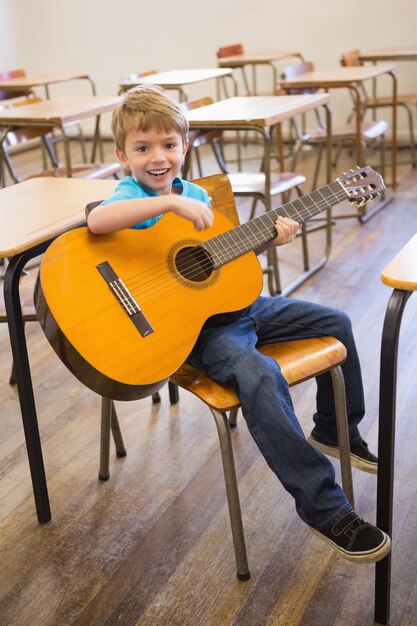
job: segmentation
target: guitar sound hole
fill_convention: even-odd
[[[195,247],[185,247],[179,250],[175,259],[175,264],[178,271],[183,277],[192,282],[202,282],[208,279],[211,275],[213,271],[212,261],[209,255],[202,247],[197,246]]]

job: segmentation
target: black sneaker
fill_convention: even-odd
[[[358,514],[353,510],[348,513],[330,529],[325,531],[312,528],[313,532],[333,547],[340,556],[350,561],[358,563],[371,563],[376,562],[384,558],[390,552],[391,542],[389,536],[378,528],[360,518]]]
[[[362,439],[360,443],[350,444],[350,452],[351,462],[353,466],[363,471],[376,474],[378,470],[378,460],[376,456],[369,451],[367,443]],[[307,439],[310,443],[321,451],[328,455],[336,458],[340,458],[339,449],[337,445],[326,444],[319,441],[311,434]]]

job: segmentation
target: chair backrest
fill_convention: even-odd
[[[130,81],[133,82],[138,79],[152,75],[158,73],[157,70],[151,70],[147,71],[134,73],[129,74],[122,77],[122,82],[126,81],[126,82]]]
[[[0,146],[0,159],[3,159],[14,182],[19,182],[23,180],[18,173],[12,156],[12,152],[8,148],[26,144],[32,140],[37,139],[41,140],[54,167],[58,167],[61,165],[52,145],[49,137],[50,129],[46,127],[25,127],[8,132],[6,138]],[[44,101],[40,97],[30,97],[19,100],[13,100],[10,104],[2,108],[9,108],[35,104]]]
[[[198,108],[212,104],[214,102],[213,98],[209,96],[205,96],[195,100],[189,101],[181,102],[179,106],[184,111],[192,110]]]
[[[32,92],[31,88],[26,90],[18,91],[12,91],[0,90],[0,100],[6,100],[23,97],[28,97]],[[26,72],[22,69],[15,69],[17,70],[0,71],[0,80],[7,80],[17,78],[21,78],[26,76]]]
[[[11,146],[15,146],[19,144],[23,144],[35,138],[43,137],[49,133],[49,129],[40,127],[38,128],[31,128],[23,128],[13,131],[8,132],[5,144]],[[32,97],[16,101],[6,107],[8,108],[30,105],[43,101],[42,98],[36,97]]]
[[[244,53],[244,49],[243,44],[239,43],[237,44],[233,44],[221,47],[218,49],[216,54],[217,58],[221,58],[231,56],[242,54]]]
[[[284,80],[294,78],[302,74],[309,72],[314,71],[314,64],[311,62],[302,62],[304,63],[299,63],[288,66],[282,69],[281,75],[281,79]],[[293,95],[310,93],[314,93],[316,90],[313,88],[287,89],[281,86],[281,92],[289,95]]]
[[[354,49],[342,54],[340,61],[341,65],[347,67],[360,65],[359,60],[359,56],[360,52],[359,49]]]
[[[196,179],[193,179],[193,182],[206,189],[211,199],[211,206],[218,211],[227,217],[236,227],[240,222],[230,181],[226,174],[222,173]]]
[[[359,58],[360,53],[359,49],[353,49],[341,55],[340,61],[341,65],[345,67],[352,67],[360,65]],[[361,83],[359,87],[361,96],[364,100],[368,98],[368,93],[365,84]],[[352,93],[349,94],[353,97]]]
[[[214,155],[219,165],[224,173],[227,169],[216,141],[222,136],[222,131],[216,130],[211,131],[190,133],[190,147],[184,160],[182,171],[183,176],[186,178],[190,170],[191,162],[192,148],[197,148],[203,145],[210,144],[213,150]],[[180,103],[180,108],[184,111],[191,110],[212,104],[213,102],[213,97],[207,96],[194,100]]]
[[[148,70],[148,71],[133,73],[123,76],[120,82],[119,91],[119,96],[125,91],[131,87],[124,87],[123,84],[126,83],[135,83],[137,80],[138,84],[142,78],[158,73],[157,70]]]

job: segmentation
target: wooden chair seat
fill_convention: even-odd
[[[392,106],[392,96],[379,96],[375,98],[369,97],[368,96],[364,102],[364,106],[373,108],[378,107],[385,107]],[[397,101],[397,106],[406,105],[417,106],[417,94],[398,94]]]
[[[361,137],[363,141],[372,142],[383,135],[388,130],[389,126],[385,120],[373,121],[361,121]],[[355,125],[346,123],[338,125],[334,130],[332,128],[332,136],[335,141],[350,140],[355,136]],[[318,128],[310,133],[311,141],[312,142],[316,141],[322,143],[326,138],[326,129],[322,128]]]
[[[343,363],[346,357],[346,347],[333,337],[322,337],[320,338],[307,339],[268,344],[259,347],[260,352],[276,360],[279,364],[283,375],[290,386],[303,382]],[[198,397],[210,407],[218,411],[228,411],[238,408],[241,404],[232,386],[218,384],[202,371],[185,362],[171,377],[171,382],[192,393]]]

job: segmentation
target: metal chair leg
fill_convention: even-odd
[[[343,374],[340,365],[330,370],[332,380],[334,396],[338,437],[338,444],[340,456],[340,463],[343,489],[351,505],[354,509],[354,496],[351,467],[349,435],[347,416],[346,399],[345,386]]]
[[[112,400],[111,425],[111,429],[116,450],[116,454],[118,458],[121,458],[127,456],[127,452],[124,443],[118,419],[114,403]]]
[[[232,409],[229,414],[229,425],[231,428],[236,426],[237,422],[237,417],[239,409],[237,407],[236,409]]]
[[[109,468],[110,444],[110,433],[112,432],[116,447],[116,453],[118,457],[126,456],[126,452],[113,400],[102,397],[101,410],[101,430],[100,453],[99,479],[103,481],[108,480],[110,475]]]
[[[244,581],[250,579],[250,573],[248,565],[240,503],[236,475],[231,437],[228,418],[226,412],[219,412],[212,408],[210,408],[216,423],[219,439],[228,504],[237,568],[237,579]]]

